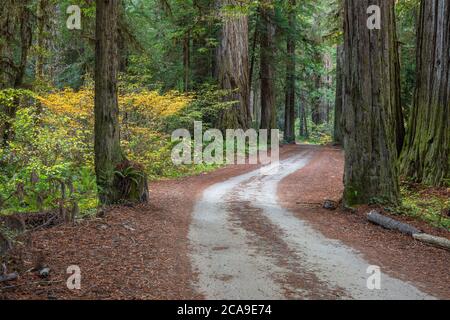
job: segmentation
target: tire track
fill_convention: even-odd
[[[306,299],[310,298],[333,299],[432,299],[412,285],[386,275],[382,275],[382,290],[372,290],[367,289],[367,269],[369,265],[359,253],[337,241],[328,239],[279,205],[277,194],[278,183],[286,177],[303,168],[311,159],[315,151],[307,150],[280,162],[279,171],[268,171],[256,170],[212,186],[205,190],[203,196],[196,204],[189,235],[192,246],[191,260],[198,273],[198,281],[194,286],[209,299]]]

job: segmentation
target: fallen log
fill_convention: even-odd
[[[446,249],[450,251],[450,240],[443,238],[434,236],[427,234],[423,233],[421,234],[414,234],[413,237],[414,239],[430,245]]]
[[[395,230],[400,232],[411,236],[415,234],[421,234],[422,232],[411,225],[400,222],[388,217],[382,215],[375,211],[371,211],[367,216],[368,220],[373,223],[381,226],[387,229],[391,230]]]

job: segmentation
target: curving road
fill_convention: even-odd
[[[327,238],[280,206],[277,197],[278,183],[291,174],[300,170],[310,161],[315,151],[308,150],[282,161],[278,170],[257,170],[214,185],[205,190],[201,199],[196,203],[189,236],[192,248],[191,258],[194,268],[198,273],[198,281],[194,286],[209,299],[398,299],[434,299],[410,284],[382,273],[380,290],[369,290],[367,284],[369,263],[365,261],[359,253],[338,241]]]

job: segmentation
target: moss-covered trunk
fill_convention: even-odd
[[[449,172],[450,168],[450,2],[445,0],[426,0],[421,3],[420,19],[418,23],[417,46],[417,69],[416,86],[411,116],[404,150],[401,160],[402,174],[406,177],[418,182],[439,186],[449,182],[450,176]]]
[[[30,10],[30,0],[6,0],[1,2],[0,17],[0,89],[22,87],[28,59],[28,55],[32,42],[32,20],[33,14]]]
[[[394,10],[394,0],[344,0],[344,31],[345,35],[344,50],[344,83],[345,87],[343,108],[344,142],[346,156],[344,201],[346,205],[364,204],[374,201],[393,204],[398,203],[399,195],[397,160],[397,135],[402,124],[399,123],[400,95],[400,84],[398,70],[398,56]],[[382,20],[381,29],[370,30],[367,26],[367,8],[371,5],[378,5],[381,9]]]
[[[100,202],[107,205],[123,202],[141,202],[147,200],[147,181],[142,169],[126,160],[120,145],[119,111],[117,93],[118,49],[118,16],[120,1],[114,0],[98,0],[96,10],[96,57],[95,80],[95,165]]]

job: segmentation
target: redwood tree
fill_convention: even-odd
[[[122,202],[138,202],[147,201],[148,191],[146,178],[141,168],[127,160],[120,146],[120,136],[119,113],[117,91],[118,51],[118,17],[120,0],[96,0],[96,41],[95,94],[95,166],[100,202],[107,205]]]
[[[25,74],[29,51],[32,44],[32,20],[33,14],[30,10],[30,0],[6,0],[2,1],[0,13],[0,89],[9,88],[15,88],[22,87]]]
[[[235,0],[220,0],[219,4],[221,8],[222,28],[220,38],[220,44],[217,53],[217,75],[220,88],[231,92],[225,100],[237,102],[232,107],[221,114],[220,127],[226,129],[232,129],[239,128],[246,129],[250,127],[251,121],[250,99],[249,64],[248,16],[244,13],[246,9],[244,6],[246,2]]]
[[[397,165],[397,135],[400,125],[399,121],[400,107],[400,88],[396,31],[394,10],[395,0],[344,0],[344,57],[345,61],[344,70],[344,102],[343,106],[344,142],[346,155],[344,204],[348,205],[363,204],[373,201],[394,204],[398,203],[399,197],[398,170]],[[367,26],[367,8],[371,5],[378,5],[381,10],[382,21],[380,30],[376,29],[370,30]]]
[[[402,173],[407,177],[417,182],[438,186],[443,185],[450,177],[449,173],[450,167],[450,2],[446,0],[427,0],[421,2],[420,14],[417,37],[417,68],[416,85],[412,110],[404,152],[401,161]]]
[[[336,69],[336,86],[335,107],[334,130],[334,141],[339,144],[343,143],[342,130],[342,120],[343,96],[344,92],[343,73],[344,57],[343,46],[339,45],[337,48]]]
[[[295,102],[296,98],[295,87],[295,79],[296,59],[295,52],[296,48],[295,35],[295,14],[296,0],[289,0],[288,7],[288,22],[289,28],[287,31],[287,51],[286,76],[285,119],[284,138],[287,143],[295,142]]]
[[[261,3],[260,14],[261,18],[260,45],[260,66],[261,88],[261,129],[276,129],[276,107],[274,81],[275,71],[275,54],[274,56],[275,46],[274,40],[275,36],[274,12],[272,0],[262,0]]]

